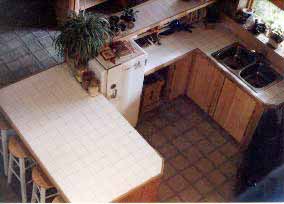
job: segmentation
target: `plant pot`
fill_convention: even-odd
[[[69,58],[66,54],[66,63],[69,69],[69,71],[70,75],[76,79],[79,83],[82,83],[83,74],[88,70],[85,66],[79,66],[79,68],[76,64],[75,60],[73,58]]]
[[[279,43],[274,40],[275,39],[269,38],[268,44],[273,48],[275,49],[279,48],[279,47],[282,43],[283,42]]]
[[[270,31],[269,35],[269,39],[268,44],[275,49],[276,49],[281,45],[284,40],[284,38],[283,34],[280,34],[276,32],[272,31]]]

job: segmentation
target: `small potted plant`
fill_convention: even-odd
[[[268,44],[272,46],[275,49],[277,49],[279,46],[284,40],[284,33],[283,29],[282,29],[278,27],[279,28],[276,28],[272,29],[269,35],[269,39]]]
[[[90,13],[80,12],[79,14],[73,13],[66,20],[59,28],[60,34],[54,39],[55,47],[58,52],[58,54],[65,58],[72,72],[76,77],[78,81],[82,82],[82,76],[89,60],[95,57],[99,54],[101,50],[107,43],[111,41],[112,37],[112,33],[109,22],[104,16],[98,14],[94,14]]]

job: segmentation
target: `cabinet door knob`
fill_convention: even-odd
[[[117,93],[118,91],[116,88],[116,84],[112,84],[110,88],[111,89],[111,93],[110,98],[113,99],[117,97]]]

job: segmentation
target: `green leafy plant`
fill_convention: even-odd
[[[112,32],[108,20],[104,16],[97,14],[87,13],[81,12],[78,14],[72,13],[70,17],[59,27],[60,33],[54,41],[55,45],[55,48],[61,56],[67,55],[69,59],[70,58],[75,59],[75,66],[83,65],[87,64],[88,61],[98,55],[103,46],[112,39]]]
[[[270,33],[270,38],[272,39],[277,43],[282,43],[284,40],[284,32],[282,28],[280,27],[275,27],[277,28],[273,28],[271,34]]]

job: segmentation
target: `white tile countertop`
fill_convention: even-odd
[[[169,65],[172,61],[197,48],[201,50],[210,56],[214,52],[219,50],[235,42],[239,40],[220,25],[213,29],[206,29],[200,25],[196,25],[195,24],[196,28],[194,28],[192,33],[186,32],[177,32],[171,35],[167,36],[163,36],[161,39],[161,45],[155,45],[148,47],[144,49],[148,54],[148,60],[147,64],[145,68],[145,75],[148,75],[156,71],[164,66]]]
[[[137,16],[135,23],[135,26],[131,29],[124,32],[119,36],[118,35],[117,39],[128,39],[132,37],[140,34],[150,29],[178,18],[182,17],[191,12],[207,6],[217,1],[214,0],[174,0],[149,0],[132,8],[136,11],[138,11]],[[114,14],[120,16],[121,12]]]
[[[245,45],[241,40],[226,28],[226,25],[222,24],[218,24],[215,29],[206,29],[201,25],[196,25],[196,29],[193,29],[193,33],[185,32],[178,32],[168,36],[162,37],[161,40],[162,45],[153,45],[144,49],[148,55],[148,59],[147,64],[145,68],[145,75],[151,74],[162,68],[171,64],[178,59],[184,57],[188,53],[196,49],[200,49],[202,51],[217,64],[220,70],[228,77],[234,81],[248,93],[267,106],[275,107],[284,104],[284,80],[281,81],[271,86],[266,89],[256,92],[251,89],[246,83],[224,66],[215,60],[211,55],[213,53],[235,42],[239,42]]]
[[[7,118],[12,124],[37,161],[68,202],[110,202],[125,194],[161,173],[163,164],[163,160],[158,154],[124,118],[104,96],[90,97],[81,87],[69,73],[65,64],[55,67],[14,84],[0,90],[0,106]]]

